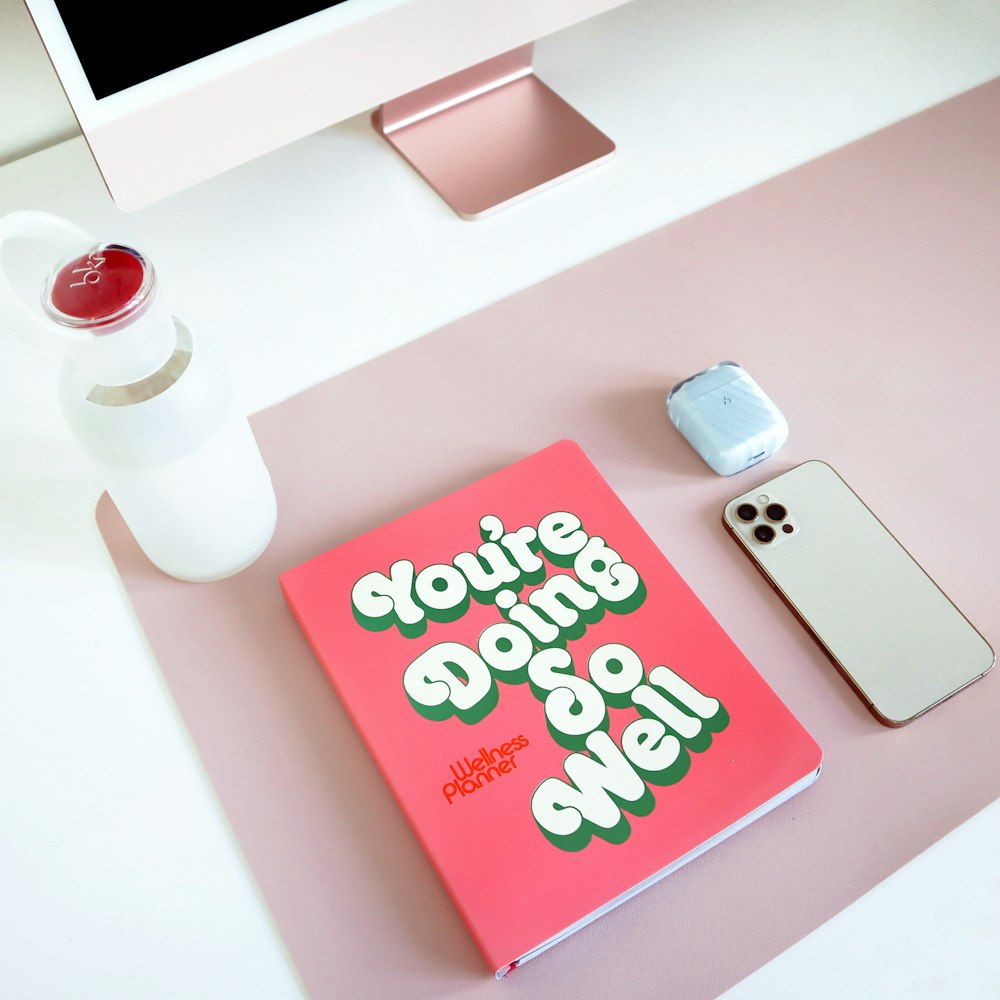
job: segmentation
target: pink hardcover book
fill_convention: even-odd
[[[810,785],[819,773],[822,752],[647,536],[577,444],[563,441],[281,574],[281,585],[290,607],[488,962],[498,979]]]

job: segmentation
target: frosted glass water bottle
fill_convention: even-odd
[[[271,481],[246,418],[233,410],[233,396],[226,370],[208,340],[172,314],[159,300],[155,270],[143,253],[120,244],[95,242],[67,220],[40,212],[18,212],[0,219],[0,250],[12,238],[37,239],[54,247],[58,257],[35,304],[13,288],[8,273],[0,265],[0,321],[39,345],[59,348],[66,354],[60,377],[60,403],[66,420],[143,551],[164,572],[183,580],[206,581],[225,577],[244,569],[262,553],[273,535],[277,506]]]

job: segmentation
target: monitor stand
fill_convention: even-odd
[[[373,125],[461,217],[468,219],[480,218],[613,156],[615,144],[535,76],[531,66],[533,45],[528,44],[384,104],[373,114]]]

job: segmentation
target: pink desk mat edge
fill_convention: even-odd
[[[485,997],[500,989],[526,995],[714,997],[802,937],[1000,794],[1000,746],[992,735],[1000,709],[1000,685],[993,675],[902,731],[877,725],[730,541],[718,520],[725,500],[803,460],[823,457],[843,474],[996,647],[1000,621],[993,580],[1000,553],[992,379],[1000,364],[1000,294],[995,277],[1000,80],[969,93],[586,263],[260,413],[251,421],[279,493],[279,528],[269,550],[247,572],[215,584],[186,586],[150,568],[106,497],[97,518],[147,638],[310,997]],[[743,650],[823,746],[827,760],[820,782],[780,809],[496,985],[283,604],[278,572],[562,437],[575,438]],[[788,446],[765,466],[726,481],[710,472],[665,420],[663,397],[678,378],[729,356],[741,362],[783,407],[793,430]]]

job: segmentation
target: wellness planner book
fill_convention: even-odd
[[[578,445],[565,440],[289,570],[280,579],[285,598],[493,971],[502,976],[807,787],[820,773],[821,751],[647,536]]]

